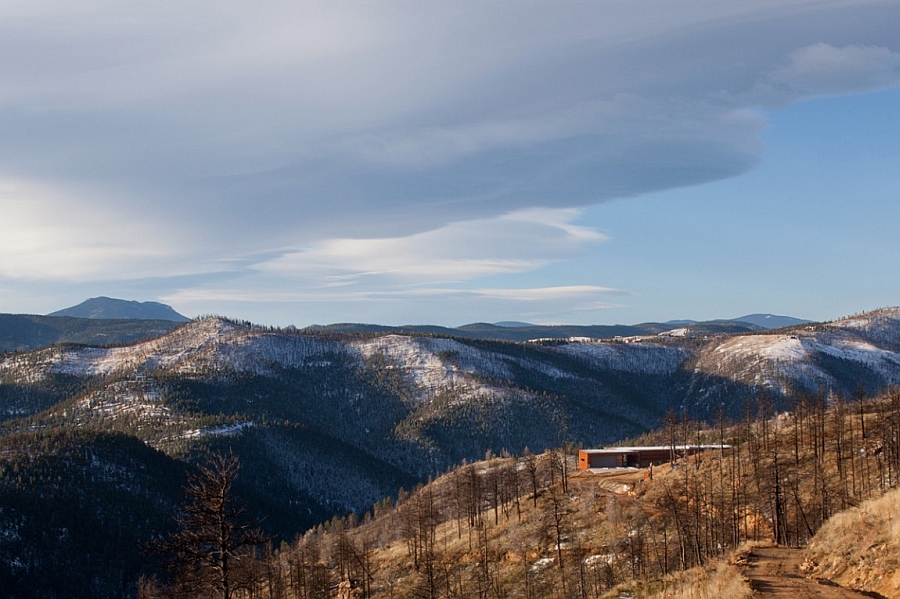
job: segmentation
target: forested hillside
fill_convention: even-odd
[[[154,569],[154,563],[142,550],[142,544],[172,528],[171,515],[182,499],[186,465],[150,448],[132,436],[64,430],[50,433],[21,433],[0,437],[0,588],[4,597],[124,597],[133,592],[135,578]]]
[[[102,320],[64,316],[49,316],[6,314],[0,314],[0,352],[26,351],[62,343],[104,345],[131,343],[170,332],[181,323],[169,320],[106,319]]]
[[[719,559],[750,542],[799,547],[810,541],[831,517],[894,488],[900,479],[900,393],[829,406],[811,398],[791,414],[761,413],[742,422],[710,428],[689,421],[672,422],[657,433],[677,446],[698,441],[717,444],[721,447],[686,458],[673,451],[672,462],[649,469],[572,471],[573,455],[562,450],[533,455],[499,457],[463,466],[391,502],[382,502],[364,516],[330,520],[261,560],[247,559],[231,580],[236,596],[261,598],[364,597],[404,598],[495,597],[564,598],[665,596],[666,585],[710,585],[709,568],[715,568],[718,587],[740,586],[737,570],[722,571]],[[821,541],[812,555],[825,567],[842,563],[843,554],[866,554],[871,539],[887,539],[882,528],[887,508],[877,515],[849,514],[855,529],[841,533],[841,545],[823,554]],[[144,597],[166,597],[185,572],[175,567],[171,579],[141,581]],[[214,570],[185,563],[193,580],[214,589],[221,581]],[[691,579],[673,575],[697,567]],[[890,551],[883,551],[880,560],[892,560]],[[831,521],[829,531],[842,526]]]

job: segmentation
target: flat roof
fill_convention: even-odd
[[[672,446],[667,445],[665,446],[646,446],[624,447],[618,447],[595,449],[584,449],[579,451],[589,454],[609,454],[636,453],[648,451],[668,451],[672,449]],[[674,446],[675,451],[692,450],[728,449],[732,446],[726,444],[724,445],[678,445]]]

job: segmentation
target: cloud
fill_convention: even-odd
[[[379,299],[398,300],[414,298],[479,298],[501,300],[514,300],[520,302],[556,302],[560,300],[582,301],[603,296],[625,295],[621,290],[591,285],[575,285],[569,286],[530,288],[490,288],[460,289],[436,287],[387,290],[360,290],[348,292],[343,290],[338,291],[301,289],[290,291],[268,291],[264,290],[248,291],[213,289],[209,290],[199,289],[184,290],[169,295],[168,299],[174,302],[201,302],[210,301],[247,302],[266,302],[341,301],[348,302]]]
[[[806,96],[855,93],[893,86],[900,84],[900,52],[895,52],[886,47],[849,45],[840,47],[821,42],[799,48],[790,54],[786,65],[774,71],[770,79],[772,87],[793,99]]]
[[[566,285],[551,287],[483,287],[483,283],[500,277],[543,270],[555,261],[573,258],[608,239],[596,230],[576,224],[581,212],[570,209],[533,209],[489,219],[456,223],[431,231],[403,237],[375,239],[338,239],[319,242],[298,250],[287,250],[242,262],[246,270],[236,279],[183,286],[164,297],[179,306],[206,306],[225,303],[238,312],[249,304],[264,304],[275,310],[282,304],[314,306],[319,313],[339,306],[356,314],[370,314],[374,305],[387,306],[422,304],[433,307],[464,303],[472,319],[484,318],[485,313],[496,313],[498,318],[510,313],[509,302],[517,304],[518,314],[536,319],[566,320],[553,314],[602,310],[610,307],[603,297],[622,294],[617,290],[595,285]],[[423,321],[435,322],[436,315],[422,314]],[[459,317],[459,308],[451,310]]]
[[[572,210],[533,209],[509,214],[498,218],[459,222],[434,230],[403,237],[372,239],[334,239],[316,243],[297,251],[286,251],[275,259],[258,264],[254,268],[263,273],[286,277],[303,276],[333,284],[349,284],[366,278],[371,285],[375,278],[394,284],[430,284],[465,281],[485,276],[534,270],[550,262],[578,255],[588,246],[605,241],[605,236],[595,230],[571,223],[579,212]]]
[[[709,0],[560,3],[541,0],[430,2],[244,2],[200,0],[86,0],[76,3],[35,0],[0,4],[0,56],[16,58],[0,62],[0,180],[31,183],[0,198],[4,213],[0,275],[31,280],[100,280],[218,273],[247,286],[264,278],[274,288],[296,278],[316,286],[438,285],[538,270],[603,240],[598,233],[573,224],[575,210],[607,201],[733,177],[754,168],[766,122],[756,107],[779,105],[813,95],[852,93],[897,84],[900,4],[875,0],[761,0],[747,4]]]
[[[154,267],[159,271],[166,269],[173,256],[166,247],[167,243],[146,223],[121,223],[115,216],[89,204],[75,194],[67,194],[40,184],[24,181],[0,179],[0,204],[3,208],[3,217],[0,221],[0,277],[29,280],[51,279],[76,280],[87,278],[130,278],[150,275]],[[130,270],[140,264],[143,271]]]
[[[182,290],[165,296],[162,300],[181,306],[203,306],[228,313],[242,313],[242,307],[251,304],[264,304],[273,322],[294,322],[301,325],[313,324],[308,320],[296,320],[308,318],[308,314],[316,314],[326,322],[342,321],[341,315],[351,314],[356,321],[400,324],[425,323],[453,326],[478,320],[526,319],[530,322],[552,324],[595,317],[616,306],[608,299],[627,295],[620,291],[599,286],[581,285],[580,286],[458,289],[442,287],[418,288],[335,290],[318,289],[272,290],[223,289],[219,288]]]
[[[557,301],[561,299],[578,299],[595,298],[599,296],[621,294],[619,290],[597,286],[585,285],[550,287],[525,289],[479,289],[473,293],[486,297],[524,302],[543,301]]]

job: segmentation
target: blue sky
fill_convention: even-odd
[[[766,312],[823,320],[898,303],[900,138],[900,3],[857,0],[552,2],[546,0],[478,2],[144,2],[85,0],[80,3],[2,0],[0,15],[0,312],[47,313],[98,295],[167,302],[187,316],[215,313],[276,325],[345,322],[462,324],[477,321],[521,320],[544,323],[613,324],[682,318],[711,319]]]

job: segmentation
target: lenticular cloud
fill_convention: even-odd
[[[158,248],[180,272],[195,272],[240,256],[343,239],[396,239],[536,208],[567,209],[735,176],[754,167],[760,150],[758,136],[766,124],[757,107],[782,105],[811,95],[853,93],[897,84],[900,73],[900,4],[877,2],[762,1],[750,3],[637,1],[567,4],[554,2],[288,3],[111,2],[88,0],[72,6],[37,2],[4,4],[0,11],[0,54],[22,58],[0,64],[0,178],[27,181],[110,221],[146,223]],[[64,223],[66,230],[36,249],[51,263],[67,251],[63,238],[76,247],[97,243],[115,252],[126,245],[110,222],[101,230],[77,218]],[[133,250],[113,268],[147,272],[149,257]],[[35,265],[30,275],[56,277],[56,270]]]

